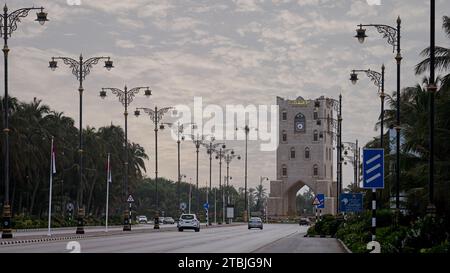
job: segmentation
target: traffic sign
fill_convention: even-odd
[[[74,206],[73,203],[67,203],[66,208],[68,211],[73,211],[74,210]]]
[[[320,203],[320,199],[319,201],[318,197],[315,197],[312,204],[314,206],[318,206]]]
[[[348,194],[341,194],[340,197],[340,205],[339,207],[341,212],[362,212],[363,210],[363,195],[360,193],[352,193]]]
[[[134,202],[135,202],[131,194],[130,194],[127,200],[127,202],[131,203]]]
[[[205,210],[208,210],[209,208],[209,203],[204,203],[204,205],[203,206]]]
[[[180,208],[181,210],[185,210],[187,206],[186,203],[182,202],[181,204],[180,202]]]
[[[318,209],[324,209],[325,207],[325,195],[323,194],[317,194],[313,201],[313,205],[316,206],[317,206]]]
[[[364,149],[363,156],[363,188],[368,189],[384,189],[384,149]]]

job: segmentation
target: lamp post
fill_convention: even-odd
[[[136,108],[135,113],[136,118],[140,115],[140,110],[144,111],[144,113],[148,114],[151,120],[154,124],[155,140],[155,192],[156,198],[155,196],[156,213],[154,223],[154,229],[159,229],[159,212],[158,179],[158,125],[160,125],[160,129],[163,130],[165,124],[161,123],[162,119],[167,112],[173,108],[171,107],[167,107],[159,109],[156,105],[154,109],[148,108]]]
[[[355,143],[349,142],[343,142],[344,150],[344,156],[343,161],[344,159],[344,165],[347,165],[348,161],[353,166],[354,170],[354,189],[358,188],[359,183],[358,178],[359,158],[359,144],[357,139]],[[348,156],[348,152],[352,152],[352,157]]]
[[[151,91],[149,87],[136,87],[129,90],[126,85],[123,90],[116,88],[103,88],[100,92],[100,98],[105,99],[107,95],[107,91],[109,91],[113,94],[117,96],[124,108],[125,133],[124,144],[124,154],[125,158],[124,163],[124,200],[125,204],[124,217],[124,222],[123,231],[131,231],[131,210],[128,212],[127,199],[129,191],[128,184],[129,163],[128,146],[128,107],[135,97],[141,90],[145,89],[145,97],[151,97]]]
[[[382,68],[382,72],[380,73],[369,69],[367,70],[353,70],[350,77],[350,81],[355,85],[357,83],[358,79],[358,74],[355,72],[361,72],[366,73],[366,74],[374,83],[377,87],[379,92],[380,92],[381,106],[380,116],[381,118],[381,127],[380,146],[383,150],[384,148],[384,112],[385,90],[385,67],[383,63]]]
[[[244,180],[245,188],[244,192],[245,196],[245,202],[244,221],[246,222],[248,218],[248,212],[249,214],[248,207],[247,196],[247,192],[248,168],[248,141],[250,130],[254,129],[256,131],[259,129],[255,128],[250,128],[247,124],[244,128],[240,128],[245,132],[245,173]],[[236,127],[236,131],[240,130],[237,128]]]
[[[212,136],[209,141],[209,143],[202,143],[205,148],[207,149],[207,153],[209,156],[209,191],[212,191],[212,156],[215,152],[221,145],[224,149],[225,147],[225,143],[215,143],[215,138],[216,137]],[[216,209],[214,204],[214,210],[216,213]],[[216,223],[216,214],[214,217]],[[211,225],[211,221],[210,220],[208,224]]]
[[[17,28],[17,24],[21,22],[21,18],[26,18],[31,10],[41,10],[37,13],[37,17],[36,21],[43,25],[48,19],[43,7],[39,8],[24,8],[16,10],[12,12],[8,12],[8,8],[5,3],[3,15],[0,12],[0,37],[3,37],[4,41],[3,54],[4,52],[4,81],[3,116],[4,114],[3,122],[4,144],[3,148],[4,152],[4,169],[5,191],[5,197],[3,207],[2,238],[7,239],[13,237],[11,226],[11,220],[12,214],[9,196],[9,168],[10,155],[9,134],[10,131],[9,126],[9,118],[8,71],[8,57],[10,50],[8,46],[8,39]]]
[[[365,72],[370,79],[375,83],[379,90],[381,89],[380,97],[381,101],[381,110],[380,114],[381,118],[381,127],[380,144],[380,148],[384,150],[384,103],[385,95],[384,91],[385,73],[385,67],[383,63],[382,68],[382,73],[370,70],[353,70],[351,74],[350,79],[353,84],[357,84],[358,78],[356,72]],[[377,192],[374,187],[372,190],[372,219],[374,219],[372,223],[372,240],[374,241],[376,237],[376,225],[375,221],[376,217],[377,199]],[[401,132],[398,129],[397,132]],[[397,145],[397,150],[399,147]],[[398,141],[399,144],[399,138]],[[398,175],[398,170],[397,173]],[[397,188],[398,190],[398,185]]]
[[[375,27],[380,34],[383,34],[383,38],[388,38],[388,44],[392,45],[394,51],[397,50],[395,58],[397,65],[397,90],[396,95],[397,99],[396,104],[397,109],[396,118],[397,122],[396,127],[396,191],[396,208],[398,212],[400,205],[400,148],[401,122],[400,115],[401,111],[400,107],[401,79],[401,62],[403,58],[401,54],[401,20],[398,16],[396,28],[388,25],[378,24],[370,24],[366,25],[360,24],[359,27],[356,31],[357,33],[355,37],[360,43],[364,43],[367,36],[366,31],[363,27]]]
[[[222,172],[221,174],[222,168],[222,158],[223,160],[225,153],[230,149],[225,149],[226,147],[226,145],[222,145],[218,150],[215,150],[216,155],[216,159],[220,160],[219,161],[219,190],[221,191],[222,201],[222,208],[223,206],[224,200],[223,193],[224,195],[223,189],[222,182],[221,184],[222,178]],[[221,225],[224,220],[224,208],[222,211],[222,221],[220,221],[220,216],[218,224]]]
[[[264,203],[263,205],[265,213],[265,217],[266,223],[268,223],[267,206],[267,198],[264,198]],[[262,190],[262,185],[263,181],[269,181],[271,180],[267,177],[260,176],[260,187]]]
[[[435,41],[435,0],[430,1],[431,6],[430,17],[430,76],[428,85],[427,90],[429,93],[429,99],[430,103],[429,105],[430,113],[429,120],[430,124],[429,135],[429,148],[430,152],[429,159],[429,203],[427,207],[427,213],[431,215],[435,215],[436,208],[434,204],[434,174],[435,170],[434,166],[435,148],[434,150],[435,113],[435,94],[437,90],[435,75],[436,52]]]
[[[226,192],[227,208],[230,203],[229,192],[229,178],[230,180],[229,171],[229,166],[233,159],[237,158],[235,159],[241,160],[241,156],[235,154],[234,150],[229,150],[225,155],[225,161],[227,165],[227,172],[226,179],[227,185]],[[228,221],[227,223],[229,223]]]
[[[64,57],[53,57],[49,63],[49,68],[53,71],[55,71],[57,67],[57,60],[61,60],[72,69],[72,73],[76,78],[79,82],[79,111],[80,115],[79,126],[79,166],[80,200],[78,213],[77,228],[76,234],[84,234],[84,214],[85,214],[83,206],[83,177],[83,139],[82,135],[83,107],[82,109],[83,101],[83,93],[84,91],[83,82],[88,74],[89,74],[94,65],[98,64],[99,61],[103,59],[105,60],[105,66],[104,66],[107,70],[111,70],[113,67],[113,63],[109,57],[93,57],[85,60],[81,54],[78,61],[72,58]]]
[[[331,127],[336,131],[331,131],[328,129],[325,133],[331,134],[336,142],[337,160],[337,169],[336,198],[336,214],[340,213],[339,212],[339,196],[341,192],[342,186],[342,120],[343,122],[342,115],[342,95],[340,95],[339,100],[328,98],[322,98],[316,99],[316,105],[315,110],[316,112],[319,104],[320,106],[320,101],[324,101],[332,107],[337,113],[337,120],[332,117],[317,117],[317,125],[322,125],[321,120],[326,120],[328,124],[331,124]]]
[[[191,135],[191,138],[195,146],[196,150],[196,207],[195,209],[196,213],[199,213],[200,211],[199,190],[199,150],[204,140],[204,136],[202,134],[201,136],[197,133],[196,135],[194,134]]]
[[[181,172],[181,142],[185,140],[184,131],[184,126],[188,125],[192,125],[192,129],[193,129],[197,128],[195,123],[190,123],[182,124],[179,122],[177,122],[176,126],[177,142],[177,160],[178,170],[177,191],[177,203],[179,207],[181,204],[180,196]],[[173,123],[167,123],[170,128],[171,128],[176,125],[173,124]]]

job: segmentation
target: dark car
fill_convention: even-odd
[[[263,223],[261,218],[259,217],[251,217],[248,223],[248,229],[254,228],[258,228],[262,230],[263,228]]]

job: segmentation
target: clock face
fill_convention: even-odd
[[[305,132],[305,123],[303,122],[296,122],[295,124],[295,128],[296,132]]]

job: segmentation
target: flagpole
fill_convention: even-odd
[[[51,220],[52,196],[52,187],[54,167],[54,154],[53,147],[54,143],[54,139],[52,136],[51,143],[51,153],[50,155],[51,159],[50,163],[49,188],[49,200],[48,219],[48,236],[51,236]]]
[[[109,192],[110,174],[110,154],[108,153],[107,171],[107,175],[106,178],[107,186],[106,203],[106,219],[105,224],[106,222],[105,228],[105,232],[108,232],[108,224],[109,200]]]

